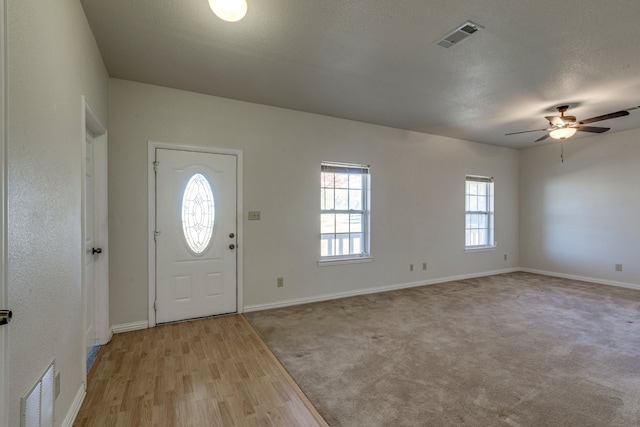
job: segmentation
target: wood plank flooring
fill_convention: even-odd
[[[88,385],[87,395],[74,424],[75,427],[128,426],[199,426],[328,426],[242,315],[234,315],[173,324],[117,335],[107,344]]]

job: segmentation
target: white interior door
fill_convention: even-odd
[[[236,206],[236,156],[228,155],[166,149],[156,149],[156,323],[160,323],[237,312]]]
[[[85,193],[84,232],[85,239],[84,244],[85,255],[84,272],[84,293],[85,297],[84,306],[85,344],[87,353],[96,343],[95,318],[95,259],[100,254],[94,252],[97,250],[95,242],[95,203],[94,142],[93,138],[87,131],[85,141],[86,146],[85,155],[85,182],[84,189]]]

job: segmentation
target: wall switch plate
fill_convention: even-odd
[[[284,279],[283,277],[279,277],[278,279],[277,277],[277,287],[283,287],[284,285]]]
[[[248,220],[260,220],[261,218],[261,212],[259,211],[249,211],[248,214]]]
[[[616,264],[615,267],[615,271],[617,271],[621,272],[622,270],[622,264]]]
[[[410,264],[409,269],[409,271],[414,271],[414,265],[412,264]]]
[[[424,270],[422,271],[427,270],[427,264],[428,263],[424,262],[422,264],[422,270]]]

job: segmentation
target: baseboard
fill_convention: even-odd
[[[146,329],[150,326],[148,321],[139,321],[137,322],[133,322],[122,324],[117,325],[113,325],[111,328],[112,333],[115,334],[133,331],[138,330]]]
[[[461,275],[438,278],[421,281],[412,282],[376,287],[362,289],[335,293],[311,297],[284,300],[271,303],[251,305],[244,306],[243,313],[272,309],[337,299],[361,295],[384,292],[436,284],[467,279],[521,271],[518,267],[509,269],[495,270],[491,271]]]
[[[78,414],[84,399],[86,395],[86,386],[83,382],[80,387],[64,420],[61,425],[63,427],[72,427]]]
[[[562,273],[546,271],[542,270],[527,268],[520,268],[519,271],[555,277],[564,278],[580,281],[588,282],[598,284],[627,288],[631,289],[640,290],[640,284],[636,284],[625,282],[614,281],[590,277],[580,276]]]
[[[240,312],[245,313],[325,301],[356,296],[390,291],[437,284],[441,283],[515,272],[526,272],[530,273],[563,278],[625,288],[640,290],[640,284],[635,284],[567,274],[540,270],[528,268],[517,267],[512,268],[460,275],[436,278],[427,280],[390,285],[328,294],[304,298],[298,298],[278,301],[271,303],[248,305],[244,306]],[[112,334],[116,334],[149,328],[149,321],[139,321],[124,324],[114,325],[111,328]]]

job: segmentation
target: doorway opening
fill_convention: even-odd
[[[95,113],[83,96],[83,118],[82,135],[83,139],[82,190],[82,228],[83,250],[82,254],[83,278],[83,353],[85,379],[100,346],[106,344],[111,338],[108,314],[108,231],[107,184],[108,180],[107,163],[107,130],[100,122]]]

